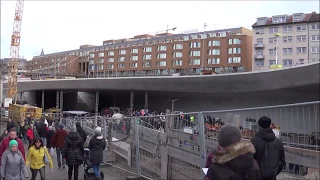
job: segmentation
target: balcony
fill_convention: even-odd
[[[254,48],[257,49],[263,49],[264,48],[264,44],[260,43],[258,44],[254,44]]]
[[[254,59],[258,60],[259,59],[264,59],[264,55],[256,55],[255,54]]]

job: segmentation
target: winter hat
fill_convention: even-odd
[[[102,131],[101,127],[97,127],[95,130],[95,135],[99,136],[103,133],[100,132]]]
[[[64,127],[63,123],[62,125],[61,123],[59,126],[60,129],[63,129]]]
[[[11,148],[13,146],[18,146],[18,142],[15,140],[11,140],[9,143],[9,147]]]
[[[224,148],[229,146],[238,142],[240,142],[241,138],[241,133],[239,127],[236,126],[232,124],[225,124],[220,130],[218,136],[218,142],[220,146]]]
[[[271,123],[271,119],[269,117],[265,116],[261,117],[258,121],[258,125],[262,128],[270,128]]]
[[[76,126],[74,125],[72,125],[70,129],[71,132],[77,132]]]

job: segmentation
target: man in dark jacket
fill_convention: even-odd
[[[215,154],[215,157],[213,163],[209,169],[207,173],[206,179],[213,180],[228,180],[232,179],[237,180],[261,180],[261,177],[258,164],[253,157],[253,153],[255,153],[254,147],[250,141],[241,141],[241,134],[240,129],[236,126],[231,124],[227,124],[220,129],[218,137],[219,148]]]
[[[7,128],[6,127],[7,131],[11,131],[9,130],[16,127],[16,126],[14,122],[13,122],[11,118],[8,119]]]
[[[46,142],[47,126],[45,123],[45,118],[43,117],[41,117],[39,124],[39,130],[37,127],[37,131],[40,137],[41,138],[44,145],[45,147],[47,142]]]
[[[257,132],[255,136],[251,140],[251,141],[255,148],[256,152],[254,155],[255,160],[257,161],[260,167],[261,167],[261,161],[265,151],[266,143],[276,141],[277,145],[278,153],[277,153],[279,156],[278,161],[279,166],[277,170],[279,175],[282,170],[285,164],[285,158],[284,147],[280,139],[278,139],[275,135],[273,131],[270,127],[271,123],[271,119],[269,117],[263,116],[258,120],[258,124],[262,129]],[[263,178],[263,180],[276,180],[276,177],[272,177],[270,178]]]
[[[83,128],[81,127],[80,122],[77,122],[76,125],[77,131],[80,135],[84,143],[86,141],[87,137],[87,135]]]
[[[65,168],[65,163],[62,158],[63,158],[62,155],[64,146],[64,142],[68,133],[67,132],[64,128],[64,125],[62,124],[60,124],[60,126],[58,130],[57,129],[53,136],[51,142],[52,147],[55,148],[56,148],[56,151],[57,157],[58,166],[61,170],[61,168]]]

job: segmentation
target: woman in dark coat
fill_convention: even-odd
[[[81,137],[77,131],[76,127],[73,125],[72,124],[70,131],[65,140],[64,150],[63,154],[63,158],[66,159],[66,163],[68,166],[68,180],[71,180],[73,171],[74,169],[74,180],[78,180],[78,171],[79,165],[81,165],[83,163],[84,159],[84,152],[83,141]]]
[[[95,134],[91,139],[89,143],[90,155],[90,162],[91,160],[93,170],[95,174],[96,179],[98,179],[100,178],[100,174],[99,167],[100,163],[102,163],[103,159],[103,151],[105,150],[106,146],[106,141],[101,132],[101,127],[97,127],[95,130]]]
[[[49,149],[53,146],[51,144],[52,138],[54,134],[54,128],[51,126],[49,126],[48,129],[49,129],[47,133],[46,134],[46,138],[48,143],[47,144],[47,148]]]

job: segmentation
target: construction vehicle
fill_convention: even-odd
[[[10,104],[9,107],[9,118],[10,118],[15,122],[19,122],[23,121],[29,116],[34,119],[40,119],[42,115],[42,109],[34,106],[31,106],[27,104],[23,105],[15,104]]]

